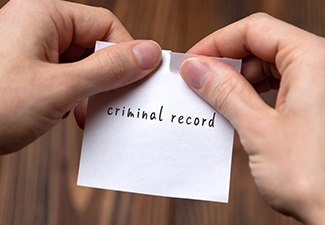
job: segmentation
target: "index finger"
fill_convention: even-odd
[[[98,7],[94,7],[85,5],[68,2],[64,2],[69,15],[74,25],[74,35],[73,44],[80,45],[87,45],[92,44],[94,39],[106,41],[123,42],[133,40],[131,36],[120,22],[113,13],[106,9]]]
[[[264,13],[257,13],[228,26],[213,33],[202,40],[189,50],[188,53],[193,54],[234,58],[244,58],[251,54],[267,62],[276,63],[279,70],[285,62],[282,59],[289,54],[291,50],[299,46],[301,48],[306,35],[310,35],[311,34],[291,25],[270,16]]]
[[[114,14],[108,10],[103,8],[63,1],[58,1],[56,4],[57,12],[52,17],[56,24],[59,40],[60,54],[66,51],[69,46],[72,47],[73,52],[79,48],[88,49],[94,48],[95,42],[97,40],[104,41],[108,41],[116,43],[130,41],[134,39],[131,36]]]

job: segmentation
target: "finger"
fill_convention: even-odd
[[[90,56],[80,61],[73,63],[56,65],[50,64],[49,68],[56,71],[53,77],[49,77],[52,81],[48,96],[52,97],[56,96],[51,102],[59,108],[69,110],[84,99],[97,93],[112,90],[132,83],[142,78],[154,70],[159,63],[161,58],[161,50],[158,44],[152,41],[133,41],[117,44],[98,51]],[[53,83],[54,80],[59,83]]]
[[[263,117],[265,113],[269,113],[272,109],[268,106],[265,103],[254,89],[244,77],[231,67],[217,60],[202,56],[190,58],[184,61],[181,67],[181,74],[183,78],[189,85],[196,92],[215,108],[230,121],[240,134],[242,130],[249,131],[253,122]]]
[[[88,56],[94,52],[94,50],[93,48],[91,49],[84,48],[72,45],[70,45],[66,51],[64,53],[60,55],[60,63],[62,62],[66,63],[69,62],[73,62],[84,58]]]
[[[66,119],[70,114],[70,111],[66,112],[62,117],[62,119]]]
[[[82,129],[84,129],[86,116],[88,101],[88,99],[87,99],[83,101],[75,108],[74,113],[78,126]]]
[[[242,62],[241,74],[252,84],[255,84],[270,77],[274,77],[280,81],[281,77],[274,63],[272,63],[266,62],[260,59],[253,55],[252,55],[245,57]]]
[[[201,41],[187,52],[191,54],[236,58],[244,58],[252,54],[264,61],[274,63],[276,63],[278,71],[282,74],[288,64],[294,60],[295,55],[288,53],[299,46],[301,55],[308,50],[305,39],[306,40],[310,39],[311,34],[298,28],[260,12],[259,14],[255,14],[215,32]],[[305,50],[303,46],[306,46]]]
[[[77,123],[79,127],[79,128],[83,130],[85,126],[86,115],[88,104],[88,98],[84,100],[75,108],[74,113],[75,118]]]
[[[261,93],[267,92],[271,90],[278,90],[280,85],[280,81],[272,76],[269,77],[256,83],[252,85],[256,91],[256,92],[260,94]]]
[[[108,10],[103,8],[95,7],[63,1],[59,2],[61,8],[66,14],[71,22],[72,23],[61,27],[69,26],[73,26],[73,34],[68,34],[70,35],[65,34],[66,30],[61,30],[59,35],[60,39],[60,53],[63,53],[67,47],[66,43],[70,43],[75,46],[85,48],[93,48],[96,40],[108,41],[116,43],[130,41],[134,39],[131,36],[120,22],[115,16],[115,15]],[[68,42],[63,38],[69,38],[72,39]],[[66,23],[67,20],[62,20]]]

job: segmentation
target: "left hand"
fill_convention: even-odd
[[[0,10],[0,40],[1,44],[0,53],[0,154],[4,154],[19,150],[33,141],[50,129],[70,111],[86,98],[97,93],[114,89],[135,82],[151,72],[159,63],[161,56],[161,51],[158,45],[150,41],[134,41],[116,17],[108,10],[63,1],[51,0],[12,0]],[[94,46],[96,40],[100,40],[120,43],[92,54]],[[83,124],[85,112],[85,107],[79,107],[75,113],[79,124]]]

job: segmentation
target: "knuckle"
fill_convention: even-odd
[[[266,13],[262,12],[261,12],[250,15],[251,16],[247,17],[247,29],[260,30],[260,32],[264,32],[268,31],[269,27],[275,22],[275,18]]]
[[[111,22],[112,21],[117,21],[118,19],[111,11],[106,8],[102,7],[98,7],[98,10],[100,14],[101,12],[104,18],[109,18]]]
[[[268,14],[264,12],[256,12],[258,13],[251,14],[248,18],[248,19],[256,22],[257,21],[267,21],[271,19],[272,18],[274,18]]]

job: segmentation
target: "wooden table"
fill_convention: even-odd
[[[88,224],[111,225],[206,225],[214,224],[227,225],[258,225],[263,224],[294,225],[299,223],[272,210],[261,197],[250,174],[247,157],[236,136],[234,148],[231,183],[230,200],[228,204],[158,197],[79,187],[76,184],[82,136],[82,132],[77,127],[72,116],[61,122],[41,138],[20,152],[6,156],[0,157],[0,224],[7,225],[69,225],[73,224],[84,225]],[[77,0],[81,3],[105,7],[112,10],[136,39],[152,39],[158,42],[163,48],[178,52],[185,52],[198,41],[213,31],[255,12],[263,11],[310,31],[320,35],[325,35],[325,0],[319,0],[158,0]],[[266,101],[272,105],[275,100],[275,92],[263,96]],[[0,0],[0,6],[5,4],[6,0]]]

